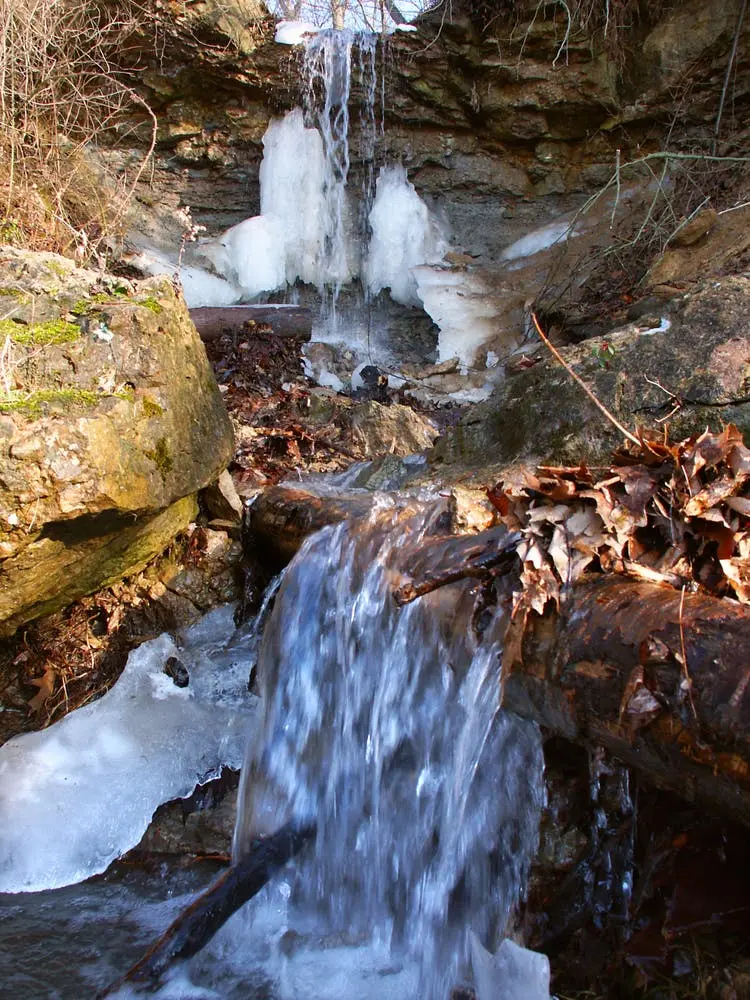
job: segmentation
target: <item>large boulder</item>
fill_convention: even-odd
[[[194,502],[184,499],[218,478],[234,451],[231,426],[201,343],[182,300],[167,279],[129,282],[78,267],[64,257],[0,248],[0,362],[0,634],[8,634],[25,621],[51,611],[140,566],[162,549],[195,513]]]

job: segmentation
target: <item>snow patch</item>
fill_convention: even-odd
[[[279,44],[292,46],[304,43],[309,36],[317,34],[321,29],[310,22],[293,20],[282,20],[277,25],[274,41]]]
[[[234,653],[228,641],[234,630],[231,606],[213,610],[184,635],[181,648],[166,634],[132,651],[124,671],[112,689],[99,700],[75,711],[45,730],[20,736],[0,747],[0,892],[36,891],[73,884],[105,870],[112,861],[139,842],[158,804],[191,794],[196,785],[216,776],[224,765],[238,768],[242,762],[248,719],[254,699],[247,692],[248,668],[243,656]],[[178,656],[189,670],[189,687],[180,689],[162,672],[169,656]]]

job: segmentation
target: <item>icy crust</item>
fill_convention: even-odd
[[[248,667],[244,656],[227,642],[233,631],[232,607],[222,607],[210,613],[184,633],[179,647],[168,634],[146,643],[130,654],[125,670],[113,688],[99,700],[73,712],[46,730],[21,736],[0,747],[0,892],[38,891],[73,884],[105,870],[112,861],[139,842],[158,804],[190,794],[197,785],[217,775],[223,765],[240,767],[253,698],[247,691]],[[190,672],[188,687],[179,689],[163,671],[168,657],[177,655]]]
[[[524,948],[506,937],[494,955],[487,951],[472,932],[471,937],[471,953],[477,1000],[550,1000],[550,963],[546,955]]]
[[[512,261],[534,255],[555,245],[577,235],[571,222],[560,219],[525,235],[506,248],[501,255],[501,260]]]
[[[404,166],[383,167],[378,178],[375,199],[369,217],[372,234],[366,266],[366,280],[370,293],[374,295],[385,288],[389,288],[391,297],[401,304],[422,307],[422,301],[411,269],[420,265],[438,263],[450,248],[439,224],[408,178]]]

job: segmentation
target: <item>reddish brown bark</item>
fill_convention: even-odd
[[[533,613],[512,623],[506,642],[503,701],[508,708],[573,741],[602,745],[661,787],[670,788],[687,799],[712,804],[750,825],[750,610],[737,602],[686,593],[681,614],[681,592],[612,575],[581,582],[569,595],[560,611],[541,617]],[[687,666],[681,662],[684,647]]]

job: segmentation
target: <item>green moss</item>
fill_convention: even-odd
[[[163,408],[154,400],[148,396],[143,396],[142,401],[143,415],[149,418],[161,416],[164,412]]]
[[[31,296],[27,293],[19,289],[10,287],[0,287],[0,296],[5,297],[11,297],[16,298],[22,302],[26,303],[31,300]]]
[[[80,338],[82,330],[75,324],[66,322],[61,319],[35,324],[26,324],[8,320],[0,320],[0,340],[9,335],[12,341],[22,346],[44,346],[57,344],[70,343]]]
[[[14,245],[23,243],[23,232],[18,222],[11,217],[0,222],[0,242]]]
[[[161,476],[164,482],[173,467],[173,460],[169,450],[169,446],[165,437],[160,437],[157,441],[154,450],[144,450],[144,455],[152,461],[156,466]]]
[[[147,297],[149,298],[137,300],[136,304],[148,309],[156,315],[160,314],[164,310],[161,304],[155,297]]]
[[[41,414],[43,406],[48,405],[66,408],[95,406],[103,398],[101,394],[76,388],[58,388],[41,390],[30,393],[13,392],[7,395],[0,395],[0,413],[19,412],[31,417],[35,417]]]
[[[65,266],[54,261],[47,261],[47,268],[59,277],[66,277],[70,274],[70,269],[65,267]]]

